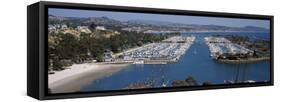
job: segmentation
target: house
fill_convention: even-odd
[[[52,25],[48,25],[48,30],[51,31],[55,31],[56,29],[56,27]]]
[[[61,24],[61,29],[67,29],[68,28],[67,25],[63,24],[62,26]]]
[[[94,29],[99,30],[105,30],[107,29],[103,26],[96,26],[96,28]]]
[[[113,60],[113,56],[112,58],[113,52],[110,50],[106,49],[104,52],[104,62],[112,62]]]
[[[77,26],[77,28],[76,28],[79,32],[90,33],[91,33],[90,28],[89,30],[88,26]]]
[[[132,59],[129,55],[125,55],[123,58],[124,61],[131,61]]]

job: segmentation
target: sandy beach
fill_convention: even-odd
[[[83,64],[75,64],[71,66],[67,67],[67,69],[60,71],[56,71],[55,74],[49,74],[48,77],[48,86],[50,89],[52,94],[53,93],[61,93],[78,92],[80,89],[82,87],[89,84],[94,80],[105,77],[110,76],[114,73],[119,71],[126,67],[128,65],[126,64],[112,64],[92,63],[85,63]]]

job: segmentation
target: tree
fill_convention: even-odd
[[[91,31],[92,30],[93,32],[93,29],[94,31],[97,26],[95,23],[91,23],[89,27]]]
[[[137,44],[137,46],[142,46],[143,44],[143,42],[142,41],[138,41]]]
[[[70,34],[60,34],[60,36],[61,40],[59,45],[57,46],[56,51],[57,49],[57,54],[59,57],[59,59],[70,59],[75,60],[77,54],[78,56],[79,54],[79,43],[77,39],[74,35]]]
[[[104,58],[103,53],[98,53],[97,56],[97,61],[99,62],[103,62]]]

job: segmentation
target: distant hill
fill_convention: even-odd
[[[270,30],[265,28],[252,26],[240,27],[232,27],[217,25],[206,25],[190,24],[175,23],[171,22],[157,21],[145,20],[131,20],[127,21],[128,24],[137,25],[144,25],[157,26],[174,27],[183,28],[187,28],[195,30],[214,30],[231,31],[267,31]]]
[[[59,21],[68,20],[68,18],[66,17],[58,16],[50,15],[48,17],[50,22],[51,21]]]
[[[243,28],[247,30],[258,31],[266,31],[270,30],[265,28],[259,27],[251,26],[247,26]]]
[[[183,24],[168,22],[160,21],[146,20],[130,20],[125,22],[128,24],[137,25],[147,25],[162,26],[172,26],[177,25],[181,25]]]
[[[123,23],[117,20],[111,19],[107,17],[88,17],[90,18],[86,18],[84,22],[86,23],[90,23],[94,22],[95,24],[104,25],[119,25]]]
[[[106,17],[89,17],[85,18],[79,17],[65,17],[49,15],[49,23],[69,23],[75,25],[89,25],[93,23],[96,25],[100,25],[110,27],[135,27],[150,27],[155,29],[160,28],[164,28],[167,30],[169,30],[169,28],[174,29],[186,29],[196,31],[196,30],[201,31],[201,30],[210,31],[268,31],[270,30],[265,28],[253,26],[239,27],[232,27],[217,25],[205,25],[191,24],[187,24],[168,22],[162,21],[142,20],[137,20],[121,21]]]

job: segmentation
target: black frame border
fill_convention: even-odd
[[[184,91],[201,90],[214,89],[237,88],[246,87],[269,86],[274,86],[274,72],[273,70],[274,64],[273,65],[274,60],[273,37],[274,29],[273,31],[274,24],[272,15],[258,15],[250,14],[228,13],[216,12],[194,11],[169,9],[148,8],[136,7],[119,6],[107,5],[80,4],[76,3],[51,2],[41,1],[40,0],[39,5],[40,12],[39,13],[39,24],[40,24],[39,28],[40,32],[39,39],[39,44],[42,46],[39,46],[39,60],[40,58],[39,65],[40,69],[39,70],[39,99],[47,100],[50,99],[76,98],[89,97],[106,96],[135,94],[154,93],[169,92]],[[270,81],[268,82],[246,83],[238,84],[222,84],[207,86],[201,86],[181,87],[177,87],[155,88],[144,89],[122,90],[105,91],[97,92],[86,92],[70,93],[48,94],[48,76],[47,71],[48,51],[47,53],[48,45],[47,41],[48,35],[48,8],[80,9],[87,10],[115,11],[120,12],[148,13],[157,14],[183,15],[193,16],[214,17],[234,18],[247,19],[266,20],[270,20],[270,39],[271,43],[270,48],[271,52],[270,67]]]

